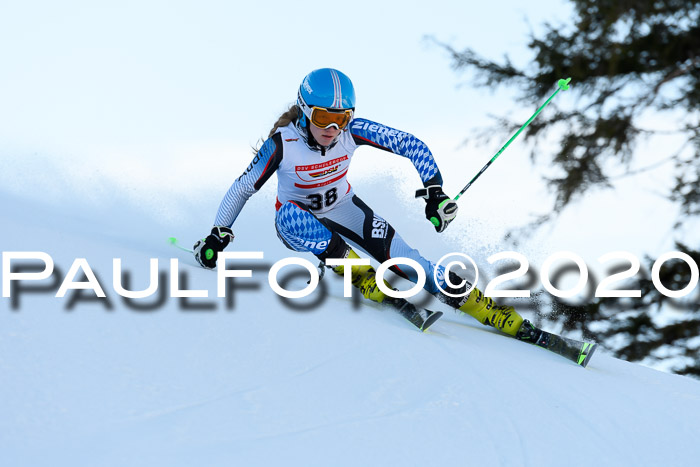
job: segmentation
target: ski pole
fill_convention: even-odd
[[[558,82],[558,88],[547,100],[543,105],[536,110],[536,111],[505,144],[477,174],[472,179],[460,192],[454,199],[456,202],[473,183],[504,151],[509,145],[531,122],[549,103],[560,90],[568,90],[571,78],[566,79],[560,79]]]
[[[170,244],[179,249],[186,252],[193,253],[193,250],[182,246],[179,244],[177,238],[173,237],[169,237],[168,241],[169,241]]]

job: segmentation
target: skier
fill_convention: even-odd
[[[231,228],[245,203],[276,171],[278,179],[275,223],[278,237],[291,250],[312,253],[323,262],[330,258],[360,258],[347,242],[352,243],[381,263],[390,258],[405,257],[415,260],[424,269],[426,277],[424,288],[443,302],[507,334],[521,338],[518,334],[524,319],[510,306],[498,306],[476,288],[465,295],[467,284],[456,276],[450,276],[451,281],[445,281],[444,267],[437,266],[408,245],[394,229],[355,194],[346,177],[355,149],[365,145],[388,151],[411,160],[425,186],[415,194],[426,201],[425,216],[442,233],[457,214],[457,204],[443,192],[441,175],[432,153],[422,141],[412,135],[363,118],[355,118],[355,93],[350,78],[336,69],[324,68],[313,71],[304,78],[299,88],[296,103],[281,115],[251,162],[241,176],[235,180],[220,204],[211,233],[194,245],[194,255],[199,264],[206,268],[215,268],[218,254],[235,238]],[[353,266],[351,270],[352,284],[359,289],[365,298],[382,303],[386,295],[377,287],[374,269],[370,266]],[[415,283],[418,275],[412,268],[392,266],[392,272]],[[335,273],[343,275],[344,266],[332,267]],[[442,292],[440,287],[451,295],[462,295],[454,298]],[[449,283],[463,285],[457,289]]]

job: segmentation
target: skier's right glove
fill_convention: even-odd
[[[458,208],[456,202],[447,196],[443,191],[441,186],[437,185],[433,185],[417,190],[415,194],[416,198],[423,198],[426,202],[425,214],[427,219],[433,224],[437,232],[441,232],[445,230],[447,226],[456,216]]]
[[[227,245],[233,240],[234,236],[233,232],[229,227],[221,226],[214,226],[210,235],[203,239],[196,242],[193,247],[195,259],[203,268],[214,269],[217,261],[218,253],[224,250]]]

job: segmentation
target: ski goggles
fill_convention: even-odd
[[[310,119],[313,124],[321,129],[325,129],[335,125],[340,130],[345,128],[353,118],[353,109],[338,110],[328,109],[320,107],[312,107]]]

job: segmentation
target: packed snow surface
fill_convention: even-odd
[[[329,272],[315,293],[301,300],[282,300],[269,287],[266,276],[272,264],[291,255],[313,260],[312,256],[288,252],[275,236],[270,194],[253,198],[234,227],[236,238],[230,250],[264,252],[264,259],[240,261],[234,267],[254,270],[251,278],[235,278],[225,298],[217,298],[217,274],[197,267],[191,256],[169,245],[166,238],[174,235],[187,247],[207,233],[218,202],[215,195],[205,203],[179,198],[140,200],[128,188],[112,186],[90,198],[77,193],[69,200],[2,192],[2,252],[47,252],[56,264],[52,277],[41,281],[24,281],[0,302],[0,462],[2,466],[218,466],[295,465],[304,466],[415,465],[542,466],[696,465],[700,456],[700,384],[693,379],[667,374],[612,358],[601,348],[586,370],[548,351],[513,340],[426,299],[424,305],[447,312],[428,332],[422,334],[395,312],[343,296],[341,279]],[[435,259],[454,245],[454,237],[439,237],[420,217],[420,210],[375,200],[370,189],[363,197],[395,226],[408,242]],[[158,259],[160,278],[156,295],[127,301],[114,292],[113,258],[120,258],[134,291],[148,287],[149,258]],[[84,258],[107,296],[98,300],[93,290],[69,290],[64,298],[54,296],[76,258]],[[208,298],[170,298],[171,257],[179,259],[180,289],[207,290]],[[306,286],[307,274],[291,267],[287,276],[284,286],[297,290]],[[167,211],[169,201],[191,209],[190,214]],[[43,266],[36,260],[13,265]],[[86,280],[79,272],[74,281]]]

